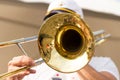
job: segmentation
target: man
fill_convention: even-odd
[[[73,73],[61,73],[54,70],[49,67],[44,63],[39,66],[33,67],[32,69],[28,69],[24,71],[14,75],[7,78],[7,80],[23,80],[21,79],[26,80],[119,80],[119,73],[114,63],[110,58],[106,57],[93,57],[89,64],[85,66],[85,67],[78,71]],[[72,0],[55,0],[53,3],[52,2],[48,8],[48,12],[50,12],[45,18],[45,19],[55,14],[62,12],[65,12],[63,11],[56,11],[52,12],[53,9],[64,8],[66,8],[75,12],[81,16],[82,19],[83,17],[83,16],[81,8],[78,7],[76,3]],[[27,56],[23,56],[25,55],[21,56],[15,57],[8,63],[8,71],[11,71],[19,68],[23,66],[33,66],[35,65],[34,60]]]

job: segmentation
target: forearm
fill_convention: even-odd
[[[82,69],[79,71],[78,72],[79,75],[81,80],[116,80],[113,75],[110,74],[106,72],[101,73],[103,72],[98,72],[89,65],[86,66]]]

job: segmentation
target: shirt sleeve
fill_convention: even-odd
[[[36,73],[35,74],[31,74],[27,76],[24,76],[26,77],[22,80],[50,80],[50,78],[57,72],[48,66],[46,65],[48,64],[42,63],[42,64],[34,67],[31,69],[35,69],[36,71]]]
[[[119,71],[115,64],[111,59],[112,58],[106,57],[93,57],[89,64],[95,69],[100,72],[102,71],[106,71],[110,73],[115,76],[117,80],[120,80],[119,74],[120,76]]]
[[[22,80],[80,80],[79,77],[79,76],[76,72],[74,73],[67,74],[58,72],[52,69],[44,63],[42,63],[42,64],[32,68],[35,69],[37,72],[35,74],[31,74],[27,76],[24,76],[26,77]]]

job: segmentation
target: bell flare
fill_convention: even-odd
[[[47,65],[56,70],[60,72],[65,72],[63,73],[70,72],[74,72],[81,69],[82,68],[88,63],[93,55],[94,51],[94,46],[95,46],[93,34],[90,29],[84,21],[84,20],[81,19],[80,16],[74,14],[66,13],[59,13],[61,14],[56,14],[45,20],[41,26],[39,33],[38,39],[38,43],[40,54],[43,59]]]

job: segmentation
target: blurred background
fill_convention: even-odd
[[[0,42],[8,41],[10,40],[33,36],[38,35],[39,29],[43,19],[46,13],[47,7],[51,0],[48,2],[43,2],[39,0],[39,2],[34,0],[34,2],[31,1],[33,0],[25,0],[27,1],[19,0],[0,0]],[[88,7],[91,5],[86,6],[81,4],[83,9],[85,21],[90,27],[92,31],[101,30],[99,29],[104,29],[106,32],[111,34],[111,37],[104,43],[96,47],[95,52],[95,56],[104,56],[111,57],[116,64],[119,70],[120,70],[120,29],[120,10],[119,6],[113,6],[114,4],[111,5],[111,7],[107,6],[107,9],[106,7],[102,7],[105,5],[105,3],[101,8],[92,8],[96,6],[95,5],[92,7]],[[7,64],[12,58],[16,56],[23,55],[23,54],[20,50],[17,45],[13,45],[9,46],[0,48],[0,73],[6,72],[7,70]],[[32,41],[24,44],[23,45],[24,48],[28,54],[28,56],[32,57],[33,59],[37,59],[40,57],[38,49],[37,42],[36,41]],[[86,3],[84,2],[84,4],[88,4]],[[114,0],[109,0],[112,1]],[[112,6],[113,8],[111,8]],[[80,0],[81,1],[83,0]],[[29,2],[30,1],[32,2]],[[114,9],[114,12],[113,10]]]

